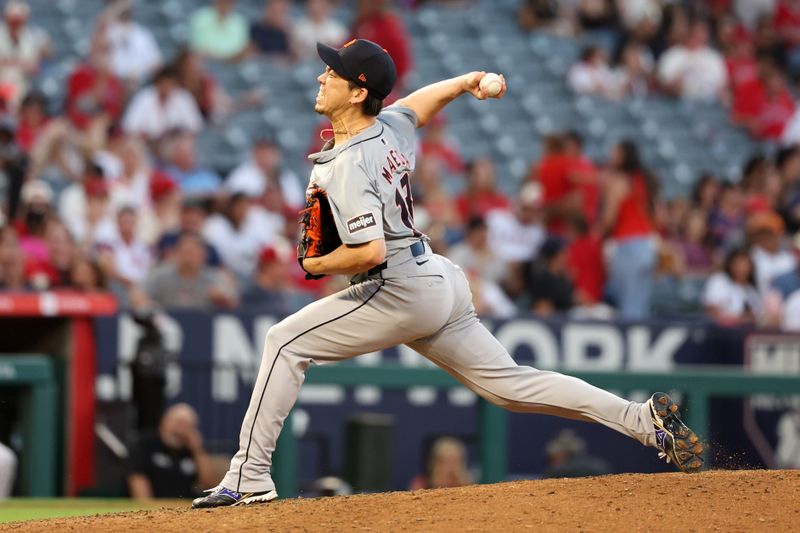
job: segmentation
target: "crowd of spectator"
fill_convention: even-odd
[[[591,32],[598,44],[587,48],[566,76],[571,90],[617,99],[643,96],[657,90],[677,98],[716,100],[730,107],[731,119],[759,138],[785,143],[772,155],[754,155],[743,169],[741,182],[731,183],[710,174],[701,177],[691,198],[660,198],[658,169],[646,168],[633,141],[621,141],[600,161],[585,156],[580,133],[566,130],[543,139],[544,152],[512,196],[497,187],[495,162],[487,156],[466,161],[448,135],[445,114],[422,130],[414,182],[416,225],[431,237],[434,249],[461,265],[471,281],[478,312],[505,318],[522,311],[545,316],[566,312],[579,317],[637,319],[650,316],[659,279],[691,279],[705,285],[697,305],[720,323],[796,328],[800,310],[800,243],[789,239],[800,227],[800,118],[794,119],[793,79],[800,71],[793,26],[800,4],[792,1],[760,2],[715,1],[687,3],[656,0],[567,2],[522,0],[519,15],[520,31]],[[110,0],[94,22],[88,55],[68,76],[64,102],[52,102],[34,88],[37,72],[52,52],[49,37],[31,22],[28,6],[20,0],[8,0],[0,28],[1,96],[0,149],[5,196],[0,227],[0,288],[8,290],[112,291],[124,306],[231,310],[245,305],[284,314],[347,283],[337,277],[308,283],[294,258],[297,213],[304,203],[304,179],[285,166],[281,149],[269,132],[252,140],[250,154],[233,169],[205,168],[198,157],[197,134],[237,109],[263,105],[261,92],[233,95],[210,74],[207,64],[259,57],[261,61],[290,62],[314,57],[316,40],[339,46],[352,37],[371,38],[386,47],[397,64],[400,83],[390,101],[407,90],[403,79],[413,67],[412,48],[401,18],[389,1],[358,1],[350,28],[332,17],[332,0],[309,0],[296,20],[289,0],[267,0],[260,18],[248,21],[233,0],[211,0],[188,15],[188,43],[173,57],[165,57],[149,29],[137,23],[133,6],[128,0]]]
[[[173,57],[165,57],[149,28],[137,23],[132,1],[109,0],[94,21],[88,54],[67,76],[64,100],[56,103],[34,88],[37,75],[50,56],[52,45],[46,33],[35,25],[26,2],[10,0],[3,7],[3,21],[0,25],[0,80],[3,206],[0,216],[0,286],[5,291],[34,290],[112,291],[125,306],[209,309],[231,309],[244,303],[286,313],[328,289],[305,284],[293,258],[296,215],[304,203],[303,181],[283,164],[281,150],[268,134],[253,140],[251,155],[228,173],[199,164],[196,134],[238,109],[261,104],[261,92],[237,96],[229,94],[206,69],[209,62],[235,62],[249,56],[284,62],[314,54],[317,39],[339,46],[352,35],[348,29],[331,17],[332,1],[308,1],[305,15],[298,21],[288,19],[290,1],[264,1],[263,18],[250,21],[237,11],[234,0],[213,0],[189,15],[189,37],[186,46]],[[381,17],[381,10],[364,7],[368,17]]]
[[[590,32],[598,44],[587,46],[567,75],[569,88],[578,93],[595,95],[615,100],[658,92],[687,100],[722,103],[729,106],[731,120],[758,139],[776,142],[789,146],[800,142],[800,118],[794,96],[800,68],[800,4],[793,0],[708,0],[700,2],[677,2],[661,0],[599,0],[573,3],[547,0],[530,0],[522,3],[520,22],[524,30],[545,29],[568,34]]]
[[[564,35],[589,34],[592,38],[565,78],[570,90],[614,100],[643,97],[656,93],[686,100],[726,105],[731,121],[764,143],[771,155],[755,155],[744,166],[740,183],[729,183],[710,174],[700,178],[692,198],[658,199],[658,178],[638,163],[619,165],[620,160],[637,161],[624,152],[636,147],[622,142],[623,154],[613,153],[597,181],[602,193],[600,219],[593,227],[605,240],[607,279],[604,296],[615,299],[620,316],[643,316],[654,282],[659,278],[686,277],[706,281],[700,301],[711,318],[723,324],[751,323],[797,330],[798,280],[798,216],[800,117],[796,104],[796,84],[800,71],[800,3],[794,0],[675,2],[653,0],[565,2],[529,0],[522,3],[519,17],[521,29],[552,31]],[[538,170],[546,212],[561,213],[567,200],[551,200],[550,189],[561,199],[567,179],[552,181],[559,153],[550,141]],[[577,189],[580,172],[572,171],[573,190]]]

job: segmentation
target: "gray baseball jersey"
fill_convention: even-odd
[[[349,288],[315,302],[271,327],[267,335],[261,364],[240,433],[240,446],[220,486],[239,492],[258,492],[275,490],[270,474],[271,457],[281,428],[295,402],[307,368],[312,364],[327,364],[404,343],[438,365],[483,398],[514,411],[544,413],[603,424],[650,446],[655,446],[654,426],[647,405],[628,401],[572,377],[518,365],[476,317],[468,282],[461,269],[444,257],[431,253],[425,237],[414,228],[410,181],[414,163],[416,114],[409,109],[393,105],[381,113],[375,123],[338,147],[310,156],[314,163],[311,182],[327,190],[342,241],[353,245],[385,237],[387,244],[387,268],[375,274],[356,276]]]
[[[416,115],[411,109],[393,105],[381,113],[375,123],[340,146],[308,156],[314,164],[309,187],[318,186],[327,192],[340,237],[344,244],[359,244],[382,238],[386,239],[387,257],[392,257],[397,251],[408,247],[422,236],[413,226],[413,201],[410,182],[415,161]]]

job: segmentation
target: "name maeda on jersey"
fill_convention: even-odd
[[[381,175],[391,184],[393,179],[393,174],[399,170],[410,171],[410,161],[405,155],[393,149],[390,149],[386,158],[387,165],[382,167]]]

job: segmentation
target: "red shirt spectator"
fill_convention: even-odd
[[[572,239],[567,248],[567,267],[573,282],[575,300],[581,304],[592,304],[601,302],[606,278],[602,239],[593,233],[589,233],[585,219],[576,217],[568,222],[568,232],[572,234]]]
[[[593,162],[584,156],[581,150],[581,139],[577,133],[569,133],[563,138],[551,137],[546,140],[546,153],[532,172],[532,179],[538,180],[542,188],[542,202],[548,218],[547,228],[550,233],[559,234],[564,232],[564,221],[567,216],[582,215],[591,225],[596,220],[599,202],[599,190],[597,184],[597,171]]]
[[[178,190],[178,184],[166,173],[159,170],[153,170],[150,176],[150,185],[149,183],[150,196],[153,202],[157,202],[162,199],[167,195],[172,193]]]
[[[621,200],[617,214],[616,222],[613,227],[612,236],[617,239],[621,239],[639,236],[646,236],[653,232],[653,223],[648,212],[649,194],[645,176],[640,172],[631,176],[629,193]]]
[[[491,160],[487,158],[481,158],[471,163],[469,168],[467,189],[456,201],[456,208],[461,218],[464,222],[475,216],[484,217],[490,211],[496,209],[510,209],[510,203],[507,197],[495,188],[495,176]]]
[[[29,152],[32,148],[38,138],[44,131],[49,123],[49,119],[45,119],[44,121],[38,124],[33,124],[24,122],[20,122],[15,134],[15,142],[23,152]]]
[[[758,63],[755,58],[754,47],[751,37],[744,27],[738,26],[734,32],[733,41],[729,53],[725,56],[726,67],[728,71],[728,75],[731,88],[735,93],[741,86],[758,79],[759,73]]]
[[[794,46],[800,44],[800,1],[796,0],[780,0],[777,5],[774,13],[773,24],[776,31],[783,41],[790,45]]]
[[[734,92],[733,120],[743,125],[755,136],[762,139],[778,140],[781,136],[785,126],[795,112],[795,106],[793,98],[786,86],[783,76],[776,66],[769,60],[765,60],[760,65],[760,78],[742,85]]]
[[[104,114],[112,121],[118,118],[122,110],[125,97],[125,89],[121,82],[111,74],[98,71],[89,62],[78,66],[69,77],[66,101],[67,115],[74,126],[80,129],[86,129],[94,117]]]
[[[50,119],[47,113],[47,102],[43,94],[36,92],[31,92],[22,101],[19,116],[19,123],[16,130],[15,137],[15,142],[23,152],[29,152],[33,147],[40,135],[42,135],[50,123]]]
[[[598,181],[598,172],[594,162],[584,155],[582,148],[583,143],[581,135],[573,130],[564,135],[564,148],[569,161],[569,177],[571,186],[580,193],[582,214],[591,228],[594,224],[598,216],[600,192]]]
[[[547,228],[550,233],[557,234],[563,233],[564,226],[560,211],[555,205],[559,202],[564,201],[571,190],[569,181],[570,161],[564,154],[551,154],[544,156],[535,169],[535,174],[542,187],[542,204],[547,213]]]
[[[544,140],[545,151],[541,160],[531,170],[530,180],[540,182],[542,193],[541,202],[546,214],[548,232],[552,234],[561,234],[564,228],[561,216],[563,210],[559,204],[565,200],[570,190],[569,178],[570,164],[568,157],[564,153],[563,138],[555,136],[550,136]]]
[[[476,215],[482,216],[495,209],[510,209],[510,203],[506,197],[501,193],[496,191],[482,191],[473,195],[467,194],[460,196],[456,201],[456,207],[460,217],[464,220],[468,220],[471,216]]]
[[[726,58],[726,65],[731,83],[734,93],[741,87],[758,79],[758,64],[754,57],[740,56],[735,56],[731,55]]]
[[[66,108],[66,114],[74,126],[80,129],[86,129],[94,119],[104,115],[111,122],[115,121],[121,114],[126,96],[124,84],[111,72],[108,42],[102,37],[96,37],[92,43],[92,48],[88,60],[77,67],[70,75],[67,83]]]
[[[576,183],[574,185],[580,193],[582,201],[582,210],[589,223],[593,224],[597,217],[599,206],[599,195],[600,193],[597,181],[597,169],[593,162],[584,156],[576,159],[571,159],[570,171],[570,175]]]
[[[389,11],[389,3],[385,0],[359,0],[356,18],[353,28],[353,38],[367,39],[381,45],[389,54],[392,58],[396,67],[398,82],[402,85],[402,80],[412,67],[410,40],[403,23],[399,16]]]
[[[484,215],[494,209],[509,209],[510,205],[507,198],[502,193],[495,191],[485,191],[473,196],[467,195],[460,196],[456,201],[456,208],[460,217],[467,221],[471,215]]]

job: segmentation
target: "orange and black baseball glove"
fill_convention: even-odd
[[[301,236],[297,248],[297,255],[299,263],[303,267],[303,260],[307,257],[317,257],[325,255],[339,247],[342,243],[338,233],[327,194],[322,188],[316,188],[307,198],[306,208],[300,211]],[[325,275],[315,275],[307,272],[306,279],[320,279]]]

